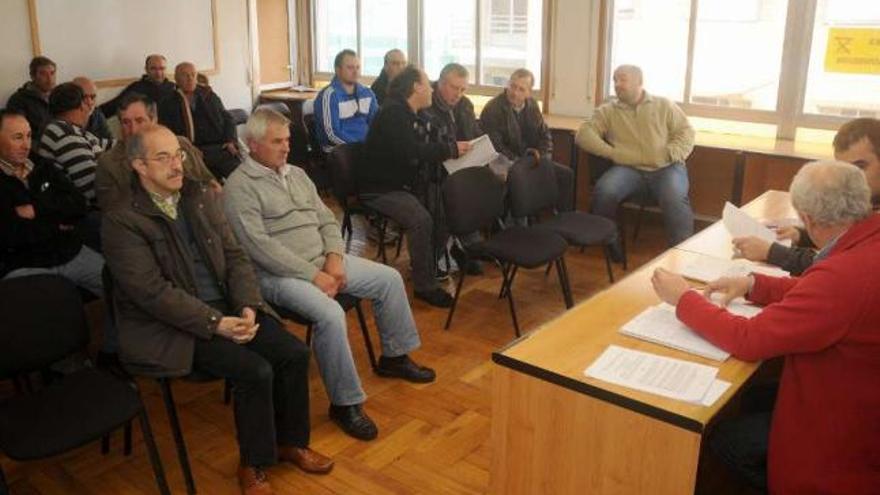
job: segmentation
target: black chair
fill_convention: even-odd
[[[15,396],[0,403],[0,450],[13,459],[22,461],[49,457],[66,452],[98,439],[138,417],[151,464],[160,493],[170,493],[146,412],[135,383],[104,371],[88,367],[56,379],[43,388],[32,393]],[[0,329],[0,376],[14,376],[41,370],[75,352],[84,350],[89,338],[82,302],[75,286],[63,278],[51,275],[37,275],[0,281],[0,311],[5,317]],[[0,468],[0,494],[9,492]]]
[[[349,294],[338,294],[335,299],[346,313],[350,310],[354,308],[356,312],[370,362],[371,368],[375,371],[377,368],[377,361],[374,352],[365,316],[364,315],[361,303],[361,299]],[[289,310],[285,307],[273,304],[272,307],[281,318],[307,327],[306,340],[306,345],[311,346],[314,322],[299,313]]]
[[[514,164],[508,175],[508,191],[510,195],[509,202],[512,216],[516,218],[525,218],[530,222],[550,229],[564,238],[569,245],[583,248],[589,246],[602,246],[604,253],[607,273],[610,282],[614,281],[610,257],[611,246],[618,240],[617,227],[613,221],[600,216],[577,211],[563,212],[556,212],[554,208],[558,197],[557,183],[552,168],[543,163],[532,160],[520,160]],[[541,219],[540,215],[547,212],[553,212],[549,218]],[[547,273],[551,268],[548,264]]]
[[[307,143],[306,164],[305,168],[310,178],[315,184],[319,191],[325,191],[329,188],[330,180],[327,168],[327,155],[320,144],[318,137],[315,118],[313,112],[308,114],[303,114],[301,128],[305,135],[305,142]]]
[[[236,126],[244,124],[247,122],[249,116],[246,110],[238,108],[233,109],[229,109],[228,111],[231,117],[233,122]]]
[[[498,264],[502,271],[501,295],[507,297],[516,336],[520,335],[512,291],[512,282],[518,268],[535,268],[550,263],[555,263],[566,308],[570,308],[573,304],[564,257],[567,246],[565,239],[547,228],[514,226],[502,229],[486,240],[470,245],[462,245],[466,264],[469,259],[488,259]],[[489,227],[495,222],[499,222],[504,212],[505,184],[487,167],[473,167],[456,172],[447,178],[441,188],[448,229],[458,241],[464,236]],[[459,278],[455,295],[444,328],[449,329],[461,292],[467,270],[459,270]]]

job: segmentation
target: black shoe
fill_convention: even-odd
[[[415,291],[414,296],[419,299],[420,299],[433,306],[443,308],[447,308],[451,307],[453,300],[452,296],[439,287],[428,291]]]
[[[385,377],[399,378],[416,383],[429,383],[434,381],[436,377],[434,370],[430,368],[418,365],[406,355],[389,358],[381,355],[375,372],[380,376]]]
[[[344,432],[353,437],[362,440],[372,440],[376,438],[378,434],[378,430],[375,424],[366,414],[362,408],[362,404],[358,404],[347,406],[339,406],[331,404],[329,408],[329,416]]]
[[[473,259],[466,259],[465,253],[457,245],[453,245],[449,252],[459,268],[464,270],[469,275],[483,275],[482,265],[477,261]]]

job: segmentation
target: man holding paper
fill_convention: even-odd
[[[819,249],[816,262],[799,278],[775,278],[758,274],[717,280],[709,284],[705,293],[723,292],[725,303],[740,296],[767,307],[753,319],[731,315],[691,289],[680,276],[658,268],[651,282],[661,299],[676,306],[676,316],[697,333],[741,360],[760,360],[784,355],[785,362],[769,433],[767,464],[768,489],[772,493],[872,493],[880,484],[880,389],[876,386],[880,377],[880,216],[871,214],[871,193],[864,175],[857,167],[843,162],[825,161],[806,164],[794,178],[790,190],[792,203],[803,221],[808,234]],[[745,452],[736,442],[757,441],[763,425],[752,422],[747,430],[728,434],[724,440],[730,443],[713,442],[713,449],[724,454]],[[762,477],[756,466],[741,464],[731,466],[753,481]],[[744,460],[725,457],[734,462]]]
[[[846,123],[838,131],[833,142],[835,159],[854,164],[863,171],[872,194],[872,202],[875,208],[880,204],[880,158],[877,153],[880,148],[880,120],[871,118],[859,118]],[[778,266],[795,275],[799,275],[812,265],[816,253],[815,246],[803,230],[790,226],[777,228],[777,241],[792,240],[793,246],[789,247],[778,242],[772,242],[753,236],[738,237],[733,240],[735,247],[742,257],[754,261],[762,261]]]

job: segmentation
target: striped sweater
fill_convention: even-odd
[[[96,202],[94,185],[97,156],[113,144],[110,140],[98,138],[89,132],[76,125],[60,119],[55,119],[47,125],[41,137],[38,152],[39,156],[51,161],[61,170],[65,172],[68,177],[93,206]]]

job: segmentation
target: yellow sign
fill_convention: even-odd
[[[825,71],[843,73],[880,74],[880,29],[860,28],[830,28],[828,32],[828,39],[825,58]]]

